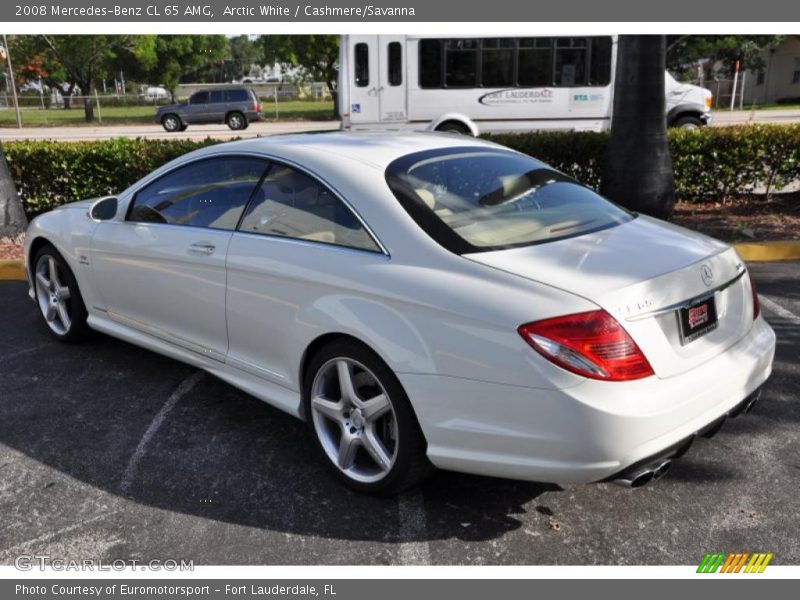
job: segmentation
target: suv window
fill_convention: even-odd
[[[136,193],[128,217],[129,221],[191,226],[230,230],[235,229],[245,206],[268,165],[265,160],[255,158],[226,156],[200,160],[178,168],[150,183]]]
[[[253,98],[249,98],[248,90],[242,89],[234,89],[230,90],[225,90],[225,102],[247,102]]]
[[[249,205],[239,231],[327,243],[376,252],[380,251],[375,242],[352,211],[324,186],[305,174],[284,165],[273,164]]]
[[[224,101],[223,98],[223,91],[221,90],[214,90],[210,92],[210,103],[221,103]]]
[[[207,91],[200,91],[202,92],[197,92],[193,94],[190,98],[190,104],[203,104],[208,102],[209,95]]]

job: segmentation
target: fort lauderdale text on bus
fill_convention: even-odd
[[[327,18],[334,17],[358,17],[362,18],[396,16],[416,16],[415,9],[411,7],[383,7],[371,5],[352,6],[306,5],[296,5],[293,12],[287,5],[265,4],[256,5],[245,4],[241,5],[226,5],[223,11],[223,16],[246,17],[282,17],[295,18],[299,16]]]

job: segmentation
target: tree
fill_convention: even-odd
[[[667,68],[676,72],[681,72],[694,67],[702,61],[707,79],[713,75],[712,71],[717,63],[721,63],[721,74],[726,75],[732,73],[736,61],[740,61],[741,68],[754,71],[764,68],[763,54],[774,48],[784,40],[786,36],[778,35],[676,35],[667,37]]]
[[[0,237],[15,237],[25,230],[27,223],[27,219],[4,155],[2,144],[0,144]]]
[[[77,87],[84,97],[85,120],[90,123],[94,117],[93,111],[94,105],[90,96],[98,78],[106,73],[110,65],[120,51],[132,44],[131,36],[106,35],[36,35],[27,40],[20,47],[27,51],[22,62],[29,67],[39,64],[39,75],[51,85],[60,89],[69,97]]]
[[[339,42],[339,36],[333,35],[268,35],[260,37],[263,53],[263,63],[268,64],[278,63],[287,66],[302,68],[306,76],[314,81],[324,81],[334,100],[334,117],[338,117],[339,113],[336,89],[338,68]]]
[[[606,154],[601,191],[608,198],[629,209],[665,219],[672,215],[675,199],[673,169],[666,134],[665,101],[665,59],[666,45],[664,36],[622,35],[618,43],[611,132]]]
[[[175,90],[180,82],[206,81],[213,66],[226,58],[228,51],[228,39],[222,35],[157,35],[155,39],[155,66],[146,73],[154,82],[165,86],[175,100]]]
[[[249,36],[245,35],[241,35],[229,39],[231,62],[231,74],[234,78],[239,79],[249,75],[251,66],[260,60],[261,50],[255,41],[251,40]]]

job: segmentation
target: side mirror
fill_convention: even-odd
[[[116,215],[118,207],[118,200],[115,196],[102,198],[94,203],[89,210],[89,216],[96,221],[103,221],[113,219]]]

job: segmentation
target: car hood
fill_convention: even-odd
[[[719,283],[738,274],[738,256],[727,244],[698,233],[655,219],[641,215],[624,224],[584,235],[525,247],[464,255],[468,259],[582,296],[617,314],[649,310],[681,301],[695,294],[701,294],[708,288],[700,277],[687,277],[681,272],[690,267],[699,268],[701,263],[710,262],[715,274],[715,281]]]
[[[186,105],[179,103],[173,103],[175,104],[161,105],[157,107],[157,112],[162,112],[173,111],[181,108]]]

